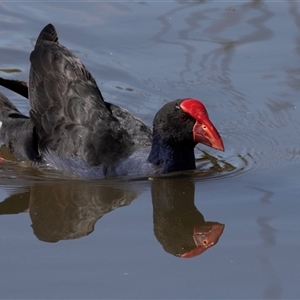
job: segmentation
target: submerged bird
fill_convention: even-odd
[[[29,117],[23,114],[0,92],[0,135],[5,144],[15,155],[20,160],[28,160],[83,177],[96,178],[132,175],[143,175],[158,174],[195,169],[195,161],[194,148],[198,142],[224,152],[223,142],[217,130],[209,119],[206,109],[202,102],[195,99],[181,99],[167,103],[157,113],[154,119],[152,129],[125,109],[110,103],[105,102],[95,80],[78,58],[65,47],[59,43],[57,34],[53,25],[49,24],[41,32],[36,42],[35,47],[30,56],[31,65],[29,79],[29,85],[23,82],[1,79],[0,84],[5,86],[30,99],[30,110]]]

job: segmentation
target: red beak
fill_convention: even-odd
[[[218,150],[224,151],[224,147],[223,142],[217,130],[208,118],[206,118],[206,120],[203,116],[200,124],[196,119],[196,122],[193,128],[193,134],[194,140],[195,142],[204,144]]]
[[[185,112],[192,116],[196,121],[196,122],[193,128],[193,138],[196,143],[201,143],[208,146],[218,150],[224,151],[225,150],[222,139],[220,135],[215,127],[209,119],[208,114],[205,107],[202,102],[194,99],[187,99],[182,101],[180,105],[181,109]]]

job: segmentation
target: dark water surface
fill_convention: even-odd
[[[1,244],[0,298],[161,298],[165,299],[212,298],[244,298],[283,299],[300,297],[299,277],[300,263],[300,206],[299,202],[300,152],[300,4],[295,1],[256,1],[135,2],[0,2],[0,77],[27,80],[29,69],[29,55],[39,32],[49,21],[55,25],[61,42],[76,53],[95,77],[105,98],[132,111],[150,125],[155,113],[165,102],[178,98],[192,97],[200,99],[206,104],[211,118],[223,137],[226,151],[222,153],[202,147],[197,150],[199,168],[183,177],[144,179],[123,179],[90,181],[66,179],[57,174],[44,173],[17,162],[3,162],[0,166],[0,222]],[[215,246],[192,258],[176,257],[193,249],[194,237],[201,243],[218,242]],[[11,92],[1,89],[23,113],[28,113],[28,101]],[[223,233],[213,236],[211,224],[226,224]]]

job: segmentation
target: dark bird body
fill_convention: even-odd
[[[1,79],[0,83],[26,97],[28,95],[31,109],[28,117],[21,114],[18,110],[4,95],[0,93],[0,120],[2,125],[0,131],[3,140],[19,160],[29,160],[50,165],[51,167],[81,176],[95,178],[131,175],[147,175],[155,173],[165,173],[191,169],[195,168],[194,146],[199,142],[220,150],[224,150],[223,143],[217,131],[209,120],[205,107],[200,101],[192,99],[181,99],[166,104],[156,115],[153,124],[153,130],[125,109],[104,101],[100,91],[93,77],[76,56],[58,42],[57,34],[53,25],[49,24],[41,31],[34,49],[30,56],[31,65],[29,79],[29,85],[26,92],[26,83],[18,81]]]

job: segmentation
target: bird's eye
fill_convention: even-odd
[[[185,114],[180,114],[179,117],[178,117],[181,122],[186,122],[188,118]]]

